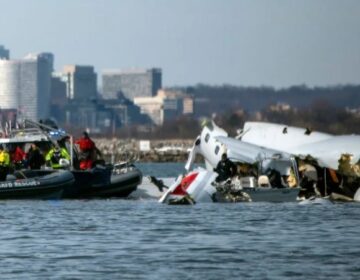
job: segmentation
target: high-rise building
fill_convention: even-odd
[[[49,118],[50,95],[51,61],[49,61],[47,55],[42,56],[42,54],[34,55],[32,54],[23,59],[17,60],[0,60],[0,107],[3,109],[16,109],[20,118],[28,118],[34,120]]]
[[[50,115],[53,118],[59,123],[64,122],[65,120],[65,106],[67,105],[68,101],[67,97],[66,96],[66,82],[62,81],[60,77],[53,75],[51,79],[50,101],[51,110]]]
[[[148,116],[154,124],[158,125],[162,125],[166,121],[174,120],[180,116],[193,114],[193,98],[181,91],[165,90],[162,89],[158,91],[156,96],[150,97],[134,97],[134,104],[140,107],[140,112],[143,114]]]
[[[21,60],[0,60],[0,109],[18,109],[20,96],[21,86],[19,79],[20,78]]]
[[[42,52],[40,53],[30,53],[25,56],[25,59],[43,59],[47,60],[50,71],[51,72],[55,71],[54,70],[54,55],[51,53],[46,52]]]
[[[68,66],[64,66],[63,72],[55,74],[56,76],[66,83],[66,90],[68,99],[80,100],[84,101],[89,100],[93,100],[97,98],[97,76],[94,71],[94,67],[92,66],[66,65]]]
[[[51,79],[51,96],[50,101],[51,105],[58,105],[62,106],[66,105],[67,101],[66,90],[67,87],[66,82],[61,79],[61,77],[57,76],[54,72],[53,75]]]
[[[134,100],[135,97],[148,97],[155,96],[157,92],[162,86],[162,74],[161,69],[155,68],[150,69],[145,69],[129,71],[105,71],[102,76],[102,97],[105,99],[115,99],[122,95],[130,100]]]
[[[7,61],[10,57],[10,53],[9,50],[5,49],[6,48],[2,45],[0,45],[0,60],[3,59],[7,59]]]
[[[162,97],[165,99],[174,100],[178,100],[174,103],[176,101],[172,101],[174,104],[177,104],[176,109],[180,115],[190,115],[194,113],[194,102],[193,97],[192,97],[184,92],[179,90],[162,89],[158,91],[157,95]]]
[[[147,115],[154,124],[158,125],[162,125],[164,121],[164,116],[163,109],[164,101],[162,97],[158,96],[153,96],[155,97],[135,97],[134,100],[134,104],[140,107],[140,110],[141,114]]]

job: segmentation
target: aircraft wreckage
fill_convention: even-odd
[[[313,200],[319,198],[344,201],[360,201],[360,135],[346,135],[338,136],[313,131],[307,129],[271,123],[247,122],[236,138],[229,137],[226,131],[212,122],[205,125],[201,133],[196,139],[190,153],[185,167],[187,174],[179,176],[163,195],[158,202],[172,204],[191,204],[201,202],[240,202],[249,201],[286,202],[302,200]],[[218,164],[225,153],[235,167],[235,171],[224,180],[220,180]],[[205,161],[205,168],[198,168],[191,171],[192,165],[197,154],[202,155]]]

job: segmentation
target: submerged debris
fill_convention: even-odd
[[[170,199],[168,202],[169,205],[194,205],[196,203],[195,200],[188,195],[183,196],[182,198],[178,199]]]
[[[236,185],[235,185],[230,182],[227,181],[223,183],[212,183],[215,187],[216,191],[213,195],[212,198],[214,202],[228,202],[232,203],[239,202],[250,202],[251,200],[250,196],[246,193],[242,191],[243,190]]]

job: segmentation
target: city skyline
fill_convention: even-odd
[[[227,84],[250,86],[262,86],[287,87],[292,85],[305,84],[312,86],[324,86],[340,84],[360,84],[360,29],[360,2],[355,0],[339,1],[334,0],[296,1],[260,1],[215,0],[203,1],[129,0],[119,1],[109,0],[105,2],[79,0],[58,2],[42,0],[27,1],[23,0],[0,0],[0,7],[8,12],[2,14],[0,25],[7,28],[0,29],[1,44],[10,50],[11,58],[19,58],[30,52],[49,52],[55,54],[55,70],[60,71],[64,65],[93,65],[99,76],[107,69],[150,68],[161,68],[163,72],[163,83],[165,87],[179,85],[183,86],[201,83],[214,85]]]
[[[53,58],[52,54],[46,53],[41,53],[37,54],[29,54],[22,59],[16,60],[0,60],[0,109],[11,110],[16,109],[18,116],[22,119],[27,118],[34,119],[47,118],[49,115],[51,76]]]

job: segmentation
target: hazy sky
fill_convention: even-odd
[[[48,51],[55,54],[55,69],[61,69],[64,64],[79,64],[94,65],[99,77],[104,69],[118,69],[160,67],[163,71],[163,84],[167,86],[203,83],[215,85],[225,84],[284,87],[295,84],[321,85],[320,86],[349,83],[360,83],[360,0],[354,0],[97,0],[0,0],[0,43],[10,49],[12,58],[19,58],[30,52]]]

